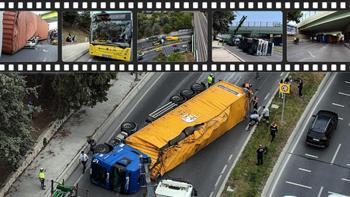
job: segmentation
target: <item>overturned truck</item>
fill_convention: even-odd
[[[137,131],[136,124],[129,122],[122,124],[122,131],[117,137],[117,142],[110,142],[114,145],[109,144],[95,148],[97,152],[93,157],[91,165],[90,178],[93,183],[114,191],[127,194],[137,192],[144,183],[145,173],[142,167],[142,160],[147,158],[151,161],[149,167],[150,175],[153,180],[155,180],[182,163],[215,140],[227,132],[242,121],[246,116],[248,104],[248,99],[242,88],[226,82],[221,81],[205,90],[204,84],[195,84],[189,89],[181,91],[180,95],[172,96],[169,102],[149,115],[147,120],[148,124]]]
[[[19,50],[26,46],[28,40],[35,38],[42,40],[47,39],[48,35],[48,30],[49,28],[48,23],[37,15],[29,11],[4,11],[3,16],[3,28],[2,51],[4,53],[11,54],[15,53]]]

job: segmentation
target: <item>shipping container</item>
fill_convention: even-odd
[[[25,46],[28,40],[33,37],[37,37],[41,40],[47,39],[48,35],[48,23],[40,18],[41,17],[29,11],[5,11],[3,15],[3,44],[2,49],[3,53],[13,54]]]

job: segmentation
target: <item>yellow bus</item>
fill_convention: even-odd
[[[91,56],[95,56],[107,58],[115,60],[119,60],[129,62],[131,61],[132,51],[132,11],[93,11],[91,13],[90,38],[89,53]]]

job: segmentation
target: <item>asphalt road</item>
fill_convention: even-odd
[[[328,84],[325,86],[324,90],[317,99],[313,108],[309,111],[302,128],[293,140],[280,166],[281,168],[274,178],[269,188],[268,192],[270,197],[290,195],[293,196],[315,196],[320,197],[327,196],[332,193],[336,193],[350,196],[350,156],[349,152],[350,146],[349,142],[350,140],[350,101],[350,73],[333,73]],[[329,110],[338,113],[339,119],[337,128],[333,135],[328,148],[324,149],[318,149],[310,147],[305,144],[306,135],[307,131],[310,126],[313,119],[311,114],[315,114],[322,109]]]
[[[273,51],[272,55],[270,56],[261,56],[251,55],[242,51],[242,50],[235,46],[233,46],[225,45],[224,47],[233,53],[241,59],[246,62],[282,62],[283,57],[283,53],[279,51]]]
[[[203,12],[194,12],[193,22],[194,30],[194,38],[195,38],[194,42],[195,48],[194,55],[197,62],[204,62],[207,60],[208,54],[208,22],[206,17]]]
[[[156,49],[149,50],[145,52],[142,60],[139,61],[142,62],[151,62],[155,60],[155,58],[157,58],[161,52],[166,56],[168,56],[173,53],[174,53],[175,49],[178,49],[178,52],[182,52],[189,51],[191,48],[191,44],[188,43],[189,39],[188,41],[182,41],[178,43],[164,46],[157,47],[162,49],[159,51],[154,50]],[[186,46],[186,47],[183,46],[187,45]]]
[[[223,182],[224,178],[243,145],[249,134],[245,129],[248,121],[243,121],[229,132],[199,152],[181,165],[165,175],[165,177],[178,178],[191,182],[198,191],[199,196],[215,196]],[[120,123],[127,121],[134,121],[142,127],[148,114],[167,102],[170,96],[178,92],[182,89],[187,88],[193,83],[197,81],[204,81],[209,73],[156,73],[154,77],[133,99],[131,103],[106,131],[100,142],[105,142],[110,137],[115,135],[120,128]],[[244,82],[250,81],[257,90],[257,96],[261,98],[261,105],[265,104],[271,97],[274,90],[270,87],[277,87],[278,82],[284,75],[284,73],[261,73],[258,80],[254,79],[256,73],[230,73],[215,73],[216,80],[222,79],[240,85]],[[89,177],[88,173],[81,175],[81,165],[73,173],[67,181],[67,184],[78,183],[80,188],[85,188],[89,190],[89,196],[123,196],[94,185],[90,183]],[[143,196],[143,191],[131,196]]]
[[[312,62],[345,62],[350,61],[350,49],[341,44],[329,44],[314,42],[304,41],[306,42],[301,42],[297,45],[290,42],[287,45],[287,60],[290,62],[303,62],[307,61]]]
[[[58,49],[57,45],[54,45],[48,44],[46,40],[44,41],[39,42],[35,48],[24,48],[20,50],[14,54],[10,55],[6,54],[1,54],[0,61],[1,62],[56,62],[58,59]]]

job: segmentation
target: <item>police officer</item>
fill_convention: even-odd
[[[215,83],[215,76],[213,74],[209,74],[207,79],[208,83],[208,87],[209,87]]]
[[[44,190],[45,190],[45,172],[44,168],[40,168],[40,170],[38,176],[39,180],[41,184],[41,189]]]
[[[270,127],[271,142],[273,142],[274,138],[275,138],[276,134],[278,131],[277,124],[274,122],[273,122]]]
[[[84,174],[86,169],[86,165],[89,158],[87,154],[85,153],[83,152],[85,151],[81,151],[81,153],[79,159],[83,166],[83,170],[82,173]]]
[[[259,145],[259,147],[256,152],[257,152],[257,165],[262,165],[263,163],[263,157],[266,152],[266,149],[261,145]]]

